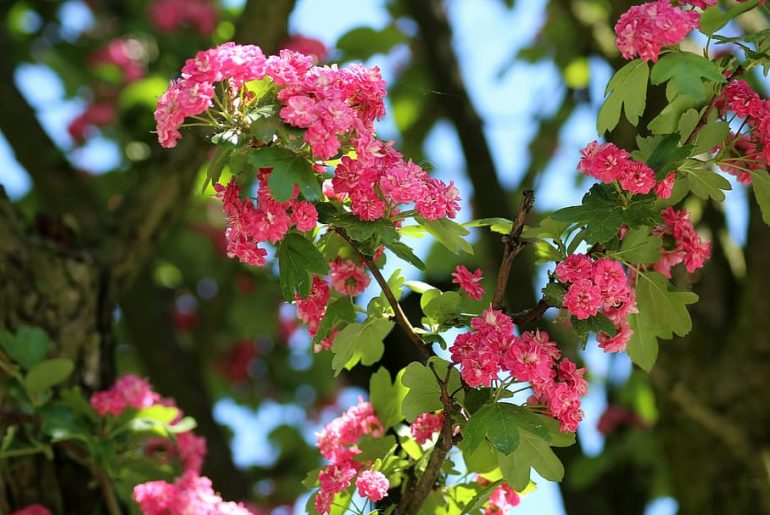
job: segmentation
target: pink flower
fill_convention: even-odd
[[[698,27],[700,15],[694,11],[685,11],[672,6],[668,0],[657,0],[646,4],[633,6],[620,17],[615,26],[615,33],[617,34],[616,45],[625,59],[631,59],[637,55],[644,61],[657,61],[660,51],[663,47],[676,44],[686,37],[689,32]]]
[[[43,506],[39,504],[34,504],[21,509],[14,512],[10,515],[51,515],[51,513],[48,509]]]
[[[673,238],[673,250],[664,249],[659,260],[655,265],[655,269],[667,277],[671,277],[670,269],[680,262],[685,264],[687,271],[691,273],[702,267],[705,261],[710,258],[711,242],[703,242],[695,230],[690,218],[690,214],[685,210],[676,210],[671,205],[661,212],[664,224],[656,229],[653,233],[669,235]]]
[[[146,66],[147,52],[139,41],[135,39],[125,38],[112,39],[106,46],[91,54],[88,59],[88,65],[93,68],[105,65],[110,65],[116,67],[121,71],[124,82],[133,82],[143,77],[146,73]]]
[[[563,304],[569,311],[573,315],[579,320],[583,320],[595,315],[602,306],[601,291],[592,281],[585,279],[580,279],[573,283],[565,294],[563,300]]]
[[[325,314],[330,295],[329,286],[324,280],[314,275],[311,289],[306,299],[304,299],[298,295],[295,296],[295,302],[297,310],[297,317],[308,325],[308,332],[314,337]]]
[[[389,483],[386,477],[381,472],[373,470],[366,470],[361,473],[356,481],[356,485],[359,495],[375,502],[380,500],[386,496],[389,487]]]
[[[635,161],[631,161],[625,169],[619,180],[620,186],[625,190],[635,194],[646,194],[655,187],[656,181],[655,175],[653,171],[649,166],[642,162]]]
[[[578,280],[587,278],[592,276],[593,271],[593,263],[589,257],[584,254],[571,254],[557,265],[555,269],[555,273],[558,279],[563,282],[574,282]]]
[[[512,508],[518,506],[520,502],[520,498],[516,491],[505,483],[503,483],[492,493],[485,507],[484,515],[494,515],[507,513],[509,508]]]
[[[483,286],[480,284],[483,279],[482,271],[477,268],[472,274],[464,265],[458,265],[452,275],[453,279],[452,282],[460,285],[460,288],[471,298],[477,300],[481,300],[485,294]]]
[[[676,178],[676,172],[670,172],[666,177],[655,186],[654,191],[657,196],[661,199],[667,199],[671,197],[671,196]]]
[[[216,27],[218,14],[215,4],[207,0],[156,0],[149,8],[149,17],[153,25],[161,32],[172,32],[186,24],[193,26],[202,36],[210,35]]]
[[[326,58],[328,54],[328,50],[324,44],[320,40],[300,35],[292,35],[283,43],[282,48],[290,50],[314,57],[317,62],[323,62]]]
[[[431,439],[433,435],[441,430],[444,420],[444,413],[442,412],[438,414],[430,413],[425,413],[421,414],[414,420],[410,426],[410,432],[417,443],[421,445]]]
[[[157,393],[153,392],[147,380],[129,374],[119,378],[110,389],[94,393],[91,398],[91,405],[102,417],[107,414],[118,415],[125,409],[129,407],[139,409],[150,407],[158,401],[160,397]]]
[[[352,260],[339,258],[334,262],[330,263],[331,275],[330,275],[333,288],[339,293],[349,296],[356,296],[363,292],[370,283],[370,277],[363,267],[355,264]]]
[[[251,511],[242,504],[238,503],[226,502],[214,491],[210,479],[200,476],[195,471],[186,472],[172,483],[164,481],[156,481],[139,484],[134,487],[133,498],[139,505],[144,515],[192,514],[201,515],[251,515]]]
[[[95,127],[104,127],[109,125],[114,121],[116,114],[115,108],[111,103],[96,102],[89,105],[83,113],[70,122],[68,128],[68,132],[77,143],[83,143],[90,128]]]

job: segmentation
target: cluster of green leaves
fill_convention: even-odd
[[[117,491],[126,502],[130,501],[133,489],[136,484],[161,478],[172,479],[180,472],[165,459],[159,460],[145,454],[146,439],[156,437],[175,442],[175,435],[195,428],[195,421],[189,417],[180,418],[179,409],[158,404],[141,410],[128,408],[119,416],[100,417],[78,387],[62,387],[74,370],[71,360],[64,358],[46,359],[54,344],[41,328],[22,326],[14,333],[0,329],[0,366],[7,376],[0,386],[5,395],[0,399],[5,417],[0,438],[0,460],[40,453],[53,461],[55,447],[73,456],[77,461],[96,468],[113,480]]]

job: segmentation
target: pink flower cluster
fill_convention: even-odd
[[[729,110],[745,120],[750,130],[749,134],[733,134],[732,145],[729,149],[728,157],[718,165],[723,170],[736,176],[739,181],[744,184],[751,183],[751,175],[748,171],[765,170],[770,162],[770,101],[762,99],[744,80],[733,80],[725,87],[720,96],[717,104],[724,115]]]
[[[434,220],[445,217],[454,218],[459,210],[459,192],[452,182],[448,184],[431,177],[421,168],[410,161],[406,162],[400,153],[388,145],[372,140],[365,149],[368,154],[362,154],[360,150],[357,159],[343,157],[340,164],[336,167],[332,185],[334,196],[340,200],[350,199],[352,212],[362,220],[371,221],[397,213],[398,205],[414,203],[414,208],[419,215],[429,220]]]
[[[249,515],[253,513],[241,503],[225,502],[213,489],[210,479],[200,476],[194,471],[187,471],[172,483],[164,481],[155,481],[143,483],[135,486],[133,492],[133,498],[139,505],[144,515],[194,514],[199,515]]]
[[[595,140],[581,150],[582,157],[577,167],[584,174],[594,177],[604,183],[611,183],[617,180],[621,188],[634,194],[648,194],[656,185],[655,173],[646,163],[632,160],[629,153],[611,143],[600,144]]]
[[[343,259],[338,257],[336,261],[330,263],[330,268],[331,272],[330,277],[333,288],[339,293],[346,296],[356,296],[362,293],[369,284],[371,279],[365,268],[349,259]]]
[[[94,393],[91,398],[91,405],[100,416],[110,415],[118,415],[128,408],[141,409],[150,407],[160,401],[160,396],[153,391],[148,381],[135,375],[127,374],[117,380],[110,389]]]
[[[302,54],[310,56],[315,58],[316,62],[321,62],[325,61],[329,53],[329,50],[323,42],[317,39],[301,35],[291,35],[281,46],[282,49],[290,50]]]
[[[104,47],[90,55],[88,59],[88,66],[95,68],[100,66],[109,65],[117,67],[122,73],[123,80],[126,82],[133,82],[143,77],[146,73],[146,52],[142,44],[138,40],[129,38],[117,38],[108,42]]]
[[[308,231],[316,227],[318,214],[314,205],[306,201],[296,200],[296,190],[294,197],[287,202],[279,202],[271,196],[267,183],[271,169],[261,169],[259,175],[260,180],[257,195],[257,206],[250,199],[240,199],[240,189],[234,176],[226,186],[218,184],[214,185],[218,197],[223,203],[223,208],[228,220],[227,239],[227,256],[236,257],[242,262],[254,266],[261,266],[265,264],[266,250],[258,245],[266,241],[273,243],[280,241],[291,228],[295,227],[301,231]]]
[[[435,433],[439,432],[443,425],[445,417],[443,411],[437,414],[433,413],[425,413],[421,414],[414,420],[410,426],[410,433],[418,444],[422,445],[431,439]]]
[[[34,504],[21,509],[14,512],[10,515],[51,515],[51,511],[39,504]]]
[[[477,268],[472,274],[464,265],[459,265],[455,268],[455,272],[451,274],[453,278],[452,283],[458,284],[463,291],[471,298],[477,300],[481,300],[485,293],[483,286],[481,284],[483,277],[482,271]]]
[[[685,210],[677,210],[669,206],[661,212],[664,224],[656,228],[652,233],[670,236],[673,240],[673,248],[669,249],[664,248],[659,261],[654,265],[654,269],[669,278],[671,277],[671,269],[679,263],[683,263],[688,272],[692,273],[703,266],[705,261],[710,258],[711,242],[703,242],[695,230],[690,218],[690,214]]]
[[[649,424],[642,419],[637,413],[623,406],[614,404],[609,404],[597,423],[597,428],[600,433],[606,436],[614,432],[617,428],[625,425],[642,429],[649,429]]]
[[[90,405],[102,416],[109,414],[115,416],[120,415],[126,408],[142,409],[157,405],[176,407],[173,400],[161,398],[159,394],[153,391],[147,380],[133,375],[127,374],[120,378],[107,390],[96,392],[91,396]],[[196,436],[192,431],[176,434],[176,445],[172,446],[167,440],[154,439],[147,442],[147,450],[151,452],[153,448],[163,447],[168,455],[177,454],[179,460],[186,471],[200,472],[206,452],[206,442],[204,438]],[[183,414],[180,409],[172,424],[182,420]]]
[[[502,515],[508,513],[509,508],[514,508],[520,504],[520,497],[516,491],[505,483],[503,483],[492,493],[485,507],[484,515]]]
[[[360,452],[355,443],[364,435],[379,437],[383,435],[384,430],[370,403],[359,399],[359,403],[351,407],[342,415],[325,426],[323,430],[316,435],[316,445],[322,454],[330,463],[319,472],[320,489],[315,498],[315,508],[320,513],[328,513],[335,494],[341,492],[351,484],[352,479],[358,475],[362,465],[353,459]],[[379,473],[367,473],[362,471],[356,484],[360,493],[372,500],[379,500],[387,494],[387,479]]]
[[[534,394],[532,401],[547,405],[551,415],[560,421],[560,428],[564,431],[575,431],[583,415],[580,405],[580,397],[587,392],[587,382],[583,379],[584,369],[579,369],[566,358],[562,358],[558,349],[545,332],[525,332],[519,337],[515,337],[513,321],[502,312],[489,307],[480,317],[472,318],[470,332],[458,335],[450,350],[452,361],[461,365],[461,375],[470,387],[488,386],[497,378],[500,372],[508,372],[520,382],[528,382],[532,386]]]
[[[349,199],[352,212],[362,220],[371,221],[397,213],[398,205],[413,203],[418,214],[430,220],[455,216],[459,208],[459,193],[452,183],[446,184],[430,176],[416,164],[407,161],[390,145],[375,139],[374,122],[384,115],[385,84],[378,69],[355,64],[342,68],[313,66],[312,58],[287,50],[266,59],[258,47],[228,43],[199,53],[183,65],[181,79],[172,82],[169,88],[159,100],[155,113],[159,142],[164,147],[173,147],[181,137],[179,129],[186,117],[202,114],[212,105],[215,83],[225,81],[233,88],[239,88],[244,82],[269,77],[278,89],[277,96],[283,106],[279,114],[283,123],[304,129],[304,140],[309,144],[312,156],[325,161],[338,155],[342,146],[356,150],[356,158],[344,157],[336,169],[329,194],[341,201]]]
[[[633,333],[626,318],[636,311],[635,293],[621,264],[611,259],[601,258],[595,261],[583,254],[572,254],[558,264],[555,269],[556,277],[568,287],[563,299],[564,307],[579,320],[584,320],[601,312],[615,325],[618,331],[616,335],[612,337],[601,331],[597,336],[598,345],[607,352],[619,352],[624,350]]]
[[[680,5],[689,5],[703,9],[713,6],[717,4],[717,0],[682,0]]]
[[[71,137],[79,144],[83,143],[90,128],[95,127],[104,127],[110,125],[116,117],[116,110],[113,104],[108,102],[94,102],[89,104],[85,111],[70,122],[67,129]]]
[[[157,0],[149,7],[149,18],[153,25],[161,32],[172,32],[184,25],[189,25],[193,27],[203,36],[209,36],[216,28],[218,13],[215,3],[209,0]]]
[[[700,15],[697,11],[685,10],[672,6],[669,0],[657,0],[645,4],[633,6],[620,17],[615,25],[616,45],[624,58],[631,59],[637,55],[644,61],[657,62],[660,52],[663,47],[677,44],[687,36],[693,29],[698,28]]]

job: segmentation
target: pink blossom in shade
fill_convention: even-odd
[[[672,193],[676,178],[676,172],[670,172],[667,176],[654,187],[654,192],[658,198],[663,199],[669,199]]]
[[[114,120],[116,116],[116,111],[113,104],[104,102],[96,102],[89,105],[84,112],[70,122],[67,129],[71,137],[79,144],[84,143],[89,129],[93,127],[104,127],[110,125]]]
[[[146,65],[147,53],[143,46],[138,40],[129,38],[117,38],[110,41],[103,47],[90,55],[88,59],[88,65],[91,67],[97,67],[107,65],[115,66],[121,71],[124,82],[133,82],[143,77],[146,73]]]
[[[251,515],[250,511],[243,504],[224,501],[213,489],[211,481],[207,477],[199,476],[195,471],[188,471],[171,483],[164,481],[154,481],[135,485],[133,492],[133,498],[139,505],[144,515],[192,514],[200,515]]]
[[[609,183],[620,178],[626,169],[630,161],[630,154],[611,143],[599,144],[597,141],[593,141],[580,151],[582,157],[578,164],[577,169],[583,173],[593,177],[605,183]]]
[[[599,432],[606,436],[616,431],[618,427],[625,425],[642,429],[649,429],[649,424],[642,419],[637,413],[623,406],[615,404],[609,404],[597,423],[597,428]]]
[[[189,25],[196,29],[201,35],[206,36],[210,35],[216,27],[218,15],[217,6],[209,0],[156,0],[151,5],[148,13],[151,23],[161,32],[172,32],[180,28],[184,25]]]
[[[256,344],[252,341],[246,340],[237,342],[220,354],[216,362],[216,368],[227,380],[233,383],[243,382],[249,379],[251,365],[258,355]]]
[[[328,49],[320,40],[300,35],[292,35],[281,46],[285,49],[291,50],[302,54],[310,56],[315,58],[316,62],[324,62],[328,54]]]
[[[389,483],[385,475],[378,471],[372,470],[367,470],[360,473],[356,481],[356,485],[359,495],[366,498],[371,501],[375,502],[379,501],[388,495]]]
[[[483,276],[481,269],[477,268],[474,272],[470,272],[464,265],[458,265],[452,275],[453,279],[452,282],[459,285],[462,290],[471,298],[477,300],[481,300],[485,294],[484,289],[481,283]]]
[[[635,194],[647,194],[655,187],[656,183],[655,175],[652,169],[645,163],[637,161],[631,161],[625,169],[623,173],[619,178],[619,184],[625,190]]]
[[[51,513],[48,509],[43,506],[39,504],[34,504],[21,509],[14,512],[10,515],[51,515]]]
[[[410,433],[418,444],[422,445],[431,439],[433,435],[441,430],[444,422],[444,412],[437,413],[439,414],[429,413],[425,413],[421,414],[414,420],[410,426]]]
[[[586,372],[586,368],[577,368],[575,363],[565,358],[560,361],[557,370],[557,374],[558,380],[566,384],[571,388],[580,396],[586,395],[588,391],[588,381],[583,378]]]
[[[746,81],[736,79],[729,82],[722,91],[717,101],[717,104],[722,112],[733,111],[738,117],[748,119],[755,124],[768,115],[768,108],[766,104]]]
[[[298,295],[295,296],[295,301],[297,312],[297,317],[308,325],[308,332],[314,337],[325,314],[330,295],[330,289],[328,283],[314,274],[311,289],[306,299],[304,299]]]
[[[693,11],[686,11],[672,6],[668,0],[659,0],[634,6],[620,16],[615,26],[615,32],[617,36],[616,45],[624,58],[631,59],[638,55],[642,60],[656,62],[663,47],[677,44],[682,40],[694,29],[698,27],[700,13]]]
[[[187,431],[176,435],[177,447],[180,459],[184,467],[185,471],[193,471],[200,473],[207,450],[206,438],[196,435],[191,431]]]
[[[517,507],[520,503],[520,498],[517,492],[506,484],[504,483],[497,487],[490,497],[485,507],[484,515],[495,515],[508,513],[509,508]]]
[[[324,457],[332,463],[344,462],[358,452],[351,449],[363,435],[371,435],[377,437],[382,436],[384,431],[371,403],[359,399],[359,403],[351,407],[342,415],[325,426],[321,432],[316,434],[316,445]]]
[[[339,258],[334,262],[330,263],[331,272],[330,276],[333,287],[338,293],[349,296],[355,296],[363,292],[370,283],[370,277],[364,268],[351,260]]]
[[[571,254],[557,265],[555,269],[555,273],[558,279],[562,282],[568,283],[587,278],[592,276],[593,272],[593,263],[587,255],[583,254]]]
[[[157,393],[153,392],[151,387],[145,379],[129,374],[127,374],[116,381],[112,387],[106,390],[94,393],[91,397],[91,406],[96,410],[99,415],[104,416],[107,414],[118,415],[128,408],[140,409],[149,407],[156,403],[160,397]]]
[[[735,176],[738,181],[742,184],[750,184],[752,181],[750,171],[760,170],[764,170],[768,168],[768,163],[761,148],[762,144],[755,139],[746,134],[731,134],[732,144],[728,149],[727,155],[718,164],[720,169]]]
[[[703,266],[705,261],[710,258],[711,248],[711,242],[703,242],[697,233],[690,219],[690,214],[685,210],[676,210],[671,205],[661,212],[664,224],[655,229],[654,233],[672,236],[673,242],[673,250],[663,249],[660,260],[655,265],[655,269],[670,279],[670,269],[680,262],[684,264],[687,271],[691,273]]]
[[[292,208],[291,220],[293,224],[295,224],[298,230],[305,232],[312,230],[316,227],[318,220],[318,213],[314,205],[306,201],[295,202]]]
[[[580,320],[586,319],[597,314],[602,305],[601,290],[591,281],[587,279],[580,279],[573,283],[563,297],[563,301],[564,307],[568,309],[570,313]]]

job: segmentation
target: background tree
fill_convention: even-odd
[[[154,2],[91,2],[94,27],[74,36],[58,2],[6,2],[1,8],[0,130],[34,185],[27,195],[12,201],[0,194],[0,326],[13,330],[23,325],[43,327],[55,342],[54,355],[70,358],[78,365],[71,382],[92,391],[110,385],[118,372],[135,371],[148,376],[161,394],[176,398],[181,408],[196,419],[210,449],[204,470],[226,498],[249,499],[257,487],[260,505],[273,506],[291,502],[304,490],[299,481],[319,462],[301,423],[282,425],[269,436],[279,455],[271,466],[240,469],[232,463],[227,432],[211,416],[215,401],[227,399],[255,408],[273,401],[307,409],[311,426],[327,404],[334,403],[341,384],[330,381],[328,357],[318,353],[310,363],[297,363],[300,335],[291,336],[293,315],[282,310],[278,285],[269,271],[249,269],[226,259],[222,250],[223,220],[202,188],[207,147],[189,138],[173,151],[160,150],[155,143],[151,113],[158,96],[186,57],[225,40],[254,43],[271,52],[288,43],[288,21],[295,2],[248,0],[242,8],[217,7],[216,13],[183,20],[170,29],[160,17],[147,16]],[[657,367],[650,376],[635,370],[627,379],[605,383],[608,401],[621,416],[619,426],[607,436],[603,454],[588,459],[577,446],[563,449],[569,478],[561,487],[567,513],[642,513],[652,498],[673,495],[683,513],[743,513],[767,510],[768,401],[766,397],[768,336],[761,270],[770,258],[766,229],[750,197],[746,237],[730,236],[720,205],[709,201],[697,202],[703,229],[712,235],[715,257],[697,277],[678,277],[683,284],[693,284],[702,301],[693,310],[695,332],[664,346]],[[449,123],[457,137],[473,192],[473,218],[512,216],[523,190],[542,181],[578,112],[598,109],[596,72],[623,65],[613,45],[612,25],[635,2],[591,0],[550,0],[539,35],[510,62],[553,63],[563,79],[556,107],[538,117],[530,143],[527,170],[511,188],[489,141],[489,128],[479,110],[457,54],[454,12],[460,3],[389,1],[390,25],[353,29],[337,41],[332,60],[347,61],[386,55],[398,61],[389,96],[403,153],[425,159],[423,144],[438,124]],[[27,63],[41,63],[57,73],[68,95],[89,99],[85,116],[71,128],[74,138],[90,139],[95,127],[120,146],[121,156],[115,171],[101,175],[82,174],[73,163],[74,149],[61,146],[44,128],[16,78]],[[100,505],[100,492],[78,488],[93,475],[75,463],[38,457],[4,460],[0,468],[0,513],[44,498],[63,511]],[[536,305],[534,255],[525,252],[515,263],[506,302],[513,312]],[[497,237],[484,232],[476,245],[477,266],[496,271],[504,249]],[[434,282],[446,281],[456,259],[437,246],[427,255],[428,271]],[[388,342],[385,361],[394,372],[405,364],[404,342]],[[767,11],[754,11],[737,22],[735,30],[765,28]],[[608,136],[621,147],[631,148],[636,131],[623,123]],[[368,385],[368,374],[358,371],[345,379],[348,384]],[[652,90],[647,103],[661,107],[666,101],[663,90]],[[579,356],[577,341],[570,343],[564,354]]]

